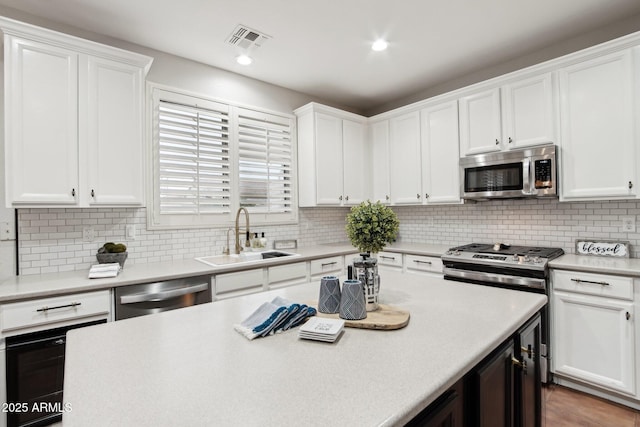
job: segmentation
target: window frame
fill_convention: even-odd
[[[289,184],[291,199],[291,211],[282,213],[251,212],[251,207],[247,208],[250,214],[251,225],[285,225],[298,223],[297,170],[297,141],[296,120],[294,115],[222,100],[154,83],[147,82],[147,125],[150,130],[147,144],[148,148],[148,159],[147,214],[147,229],[154,230],[189,229],[198,228],[228,228],[234,226],[236,213],[240,207],[239,144],[239,124],[238,115],[240,110],[249,110],[260,115],[275,116],[278,120],[287,119],[290,124],[291,162]],[[196,107],[221,109],[225,107],[228,111],[228,123],[230,190],[230,212],[222,214],[160,214],[159,153],[159,104],[160,100]]]

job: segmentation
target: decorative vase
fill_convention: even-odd
[[[353,278],[362,282],[362,289],[365,300],[366,311],[370,312],[378,309],[379,305],[379,296],[380,278],[378,274],[377,263],[377,258],[370,257],[370,253],[361,253],[359,257],[354,259],[353,264],[354,269]]]
[[[358,280],[345,280],[343,283],[339,314],[340,317],[346,320],[360,320],[367,317],[367,312],[365,306],[364,294],[362,290],[362,283]]]
[[[339,312],[341,298],[341,294],[339,278],[336,276],[325,276],[321,278],[318,306],[318,312],[325,313],[334,314]]]

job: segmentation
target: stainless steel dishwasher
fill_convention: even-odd
[[[127,286],[123,286],[115,288],[115,320],[119,320],[181,308],[199,304],[207,303],[212,301],[211,282],[211,276],[199,276],[186,278]]]

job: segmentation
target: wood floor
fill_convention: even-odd
[[[564,387],[556,385],[549,385],[543,389],[545,401],[546,427],[640,427],[640,412],[627,407],[610,402],[606,400]]]

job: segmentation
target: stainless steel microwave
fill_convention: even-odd
[[[461,193],[463,199],[478,200],[483,200],[495,198],[518,198],[557,197],[557,176],[556,145],[545,145],[525,149],[513,150],[505,152],[475,155],[460,159]]]

